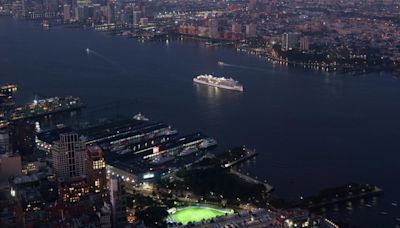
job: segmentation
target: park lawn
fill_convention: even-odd
[[[224,211],[219,210],[211,208],[199,207],[187,207],[179,210],[170,216],[176,223],[181,223],[184,225],[188,224],[190,222],[198,222],[203,220],[207,220],[220,216],[224,216],[226,212]]]

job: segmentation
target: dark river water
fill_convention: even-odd
[[[326,214],[361,227],[395,227],[399,224],[400,208],[393,206],[392,202],[400,202],[400,81],[389,74],[378,73],[357,77],[347,75],[331,74],[271,64],[264,59],[227,49],[206,48],[195,42],[185,41],[155,42],[141,43],[131,39],[91,31],[54,27],[46,31],[37,23],[16,20],[4,17],[0,21],[0,83],[16,83],[20,87],[16,98],[19,103],[31,101],[36,97],[62,96],[67,95],[79,96],[88,105],[86,116],[124,115],[128,116],[140,112],[153,120],[171,123],[182,133],[202,132],[217,139],[221,150],[243,144],[256,149],[260,155],[254,160],[243,164],[241,168],[273,185],[277,195],[293,198],[317,193],[320,189],[353,182],[376,184],[385,190],[385,196],[342,206],[333,206],[326,209]],[[194,85],[191,79],[201,73],[213,73],[219,76],[228,76],[237,79],[244,85],[245,91],[241,93]],[[217,65],[217,61],[223,61],[233,65],[222,67]],[[86,47],[92,50],[88,56]],[[373,207],[364,207],[369,203]]]

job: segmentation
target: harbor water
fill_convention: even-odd
[[[258,156],[238,167],[250,175],[266,181],[275,187],[275,194],[285,197],[294,198],[317,193],[320,189],[353,182],[376,184],[385,190],[384,197],[354,202],[350,204],[326,208],[325,213],[330,217],[337,218],[359,227],[394,227],[399,224],[400,209],[391,202],[400,202],[398,176],[400,172],[400,80],[387,73],[375,73],[357,77],[332,73],[324,73],[301,68],[275,65],[262,58],[238,52],[228,48],[207,48],[193,41],[146,42],[141,43],[133,39],[85,30],[54,27],[44,31],[38,23],[19,21],[6,17],[0,17],[0,83],[18,83],[17,102],[22,103],[29,102],[38,97],[64,96],[71,95],[80,97],[87,105],[86,116],[97,118],[103,115],[121,115],[132,116],[139,111],[150,119],[170,123],[183,133],[202,132],[218,140],[220,150],[244,144],[257,150]],[[209,73],[236,79],[244,86],[244,92],[230,91],[194,84],[192,80],[196,75]],[[218,61],[223,61],[226,65],[218,65]]]

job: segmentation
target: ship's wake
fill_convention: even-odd
[[[87,48],[86,47],[86,52],[88,56],[93,56],[98,58],[109,64],[115,68],[117,69],[125,72],[123,68],[120,64],[105,56],[91,49]]]
[[[242,69],[258,71],[267,71],[267,70],[262,68],[252,67],[241,65],[231,64],[223,62],[218,62],[218,65],[222,67],[229,67]]]

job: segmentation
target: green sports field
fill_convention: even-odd
[[[169,216],[171,221],[173,221],[177,223],[181,223],[184,225],[188,224],[190,222],[198,222],[203,220],[207,220],[220,216],[225,216],[226,213],[230,214],[234,212],[232,210],[220,209],[216,209],[204,206],[191,206],[189,207],[181,208],[179,209],[174,213]]]

